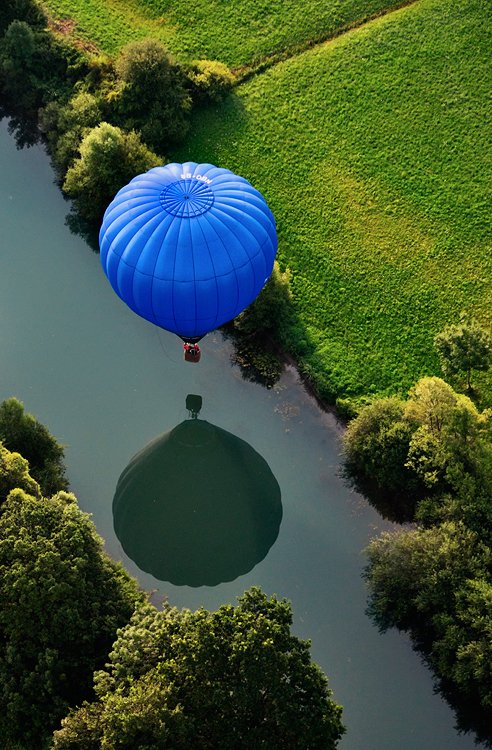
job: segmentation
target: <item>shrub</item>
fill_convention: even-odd
[[[192,99],[197,102],[207,101],[218,102],[222,101],[230,92],[235,83],[236,79],[234,75],[225,64],[214,60],[201,60],[193,62],[187,73],[188,78],[191,83]]]

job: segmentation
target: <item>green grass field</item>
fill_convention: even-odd
[[[225,165],[250,179],[266,196],[277,219],[280,241],[279,260],[292,269],[295,304],[306,344],[302,353],[306,370],[314,373],[324,395],[352,395],[404,391],[420,376],[439,372],[432,342],[434,334],[466,310],[485,323],[492,324],[491,171],[491,129],[490,6],[480,0],[422,0],[280,64],[240,86],[235,95],[219,108],[197,116],[187,143],[175,156]]]
[[[482,0],[420,0],[363,24],[363,19],[386,8],[379,0],[309,0],[308,6],[296,0],[268,4],[262,0],[195,0],[182,0],[42,0],[56,17],[75,19],[74,34],[91,41],[99,48],[112,53],[129,40],[152,34],[162,39],[179,59],[218,58],[232,66],[254,65],[258,60],[290,52],[292,56],[240,85],[222,106],[196,115],[188,140],[174,157],[213,162],[230,168],[249,178],[267,197],[278,221],[281,265],[291,267],[295,309],[299,319],[293,352],[318,383],[323,397],[348,396],[405,391],[420,375],[440,372],[432,344],[434,334],[466,311],[492,325],[491,186],[492,182],[491,141],[490,5]],[[316,39],[330,36],[352,23],[358,27],[300,54],[293,54]],[[491,394],[492,378],[482,380]]]
[[[40,0],[52,18],[74,21],[73,36],[105,52],[114,55],[125,43],[148,36],[159,38],[177,58],[184,61],[194,59],[218,59],[234,68],[255,64],[266,57],[282,54],[287,50],[303,48],[321,39],[325,39],[341,30],[398,4],[388,0],[264,0],[176,0],[50,0]]]

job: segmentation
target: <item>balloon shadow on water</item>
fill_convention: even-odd
[[[191,418],[153,440],[142,450],[134,456],[119,478],[113,502],[114,528],[125,552],[141,569],[158,579],[175,585],[210,586],[233,580],[249,571],[265,557],[278,536],[282,515],[281,493],[279,485],[265,460],[245,441],[219,427],[197,418],[199,409],[191,410]]]

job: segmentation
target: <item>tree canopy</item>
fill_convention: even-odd
[[[440,687],[456,708],[460,727],[475,730],[478,738],[492,744],[490,713],[492,706],[491,592],[492,588],[492,430],[490,409],[480,412],[467,396],[455,392],[450,385],[436,377],[421,379],[410,391],[407,400],[391,399],[378,400],[361,411],[349,426],[344,439],[348,476],[358,488],[372,490],[371,501],[393,519],[418,521],[417,527],[381,535],[369,544],[366,576],[370,591],[369,612],[382,629],[394,626],[410,632],[414,642],[434,669]]]
[[[165,47],[158,40],[149,38],[132,43],[123,48],[115,64],[117,76],[116,86],[110,95],[114,122],[126,130],[138,130],[141,134],[142,140],[151,148],[160,153],[166,152],[171,142],[179,142],[188,129],[188,115],[191,109],[191,98],[187,89],[185,72],[170,58]]]
[[[310,661],[309,644],[290,634],[292,618],[290,605],[285,601],[267,597],[257,588],[252,588],[240,598],[237,606],[225,605],[215,612],[179,610],[166,606],[162,612],[147,604],[136,611],[129,625],[119,632],[106,669],[96,675],[97,702],[85,705],[71,713],[55,736],[53,747],[57,750],[81,749],[130,750],[148,748],[155,750],[254,750],[277,747],[287,750],[328,750],[335,747],[344,730],[341,721],[341,708],[332,701],[326,678],[318,667]]]
[[[42,9],[35,0],[3,0],[0,6],[0,34],[3,34],[14,20],[22,21],[34,27],[41,29],[47,25],[47,18]]]
[[[140,596],[135,582],[103,552],[101,540],[88,516],[80,511],[73,496],[62,491],[50,499],[34,498],[21,489],[11,491],[0,511],[0,694],[2,698],[0,717],[0,746],[18,743],[26,750],[40,750],[69,708],[91,697],[93,672],[104,664],[119,627],[127,623]]]
[[[472,388],[471,379],[472,370],[488,370],[492,363],[492,335],[475,320],[464,320],[458,325],[450,325],[435,336],[434,343],[437,350],[443,371],[446,376],[454,376],[463,372],[466,376],[467,387],[470,392]]]
[[[379,399],[361,410],[349,425],[343,439],[345,458],[345,473],[354,486],[365,494],[387,517],[400,521],[413,520],[419,502],[425,498],[450,491],[457,491],[468,479],[481,475],[492,459],[491,426],[491,414],[489,410],[480,412],[467,396],[455,392],[449,384],[436,377],[421,378],[410,391],[406,401],[394,398]]]
[[[17,398],[10,398],[0,403],[0,440],[5,447],[20,454],[29,464],[29,472],[32,477],[39,484],[42,495],[49,496],[56,492],[68,489],[68,482],[65,473],[66,469],[64,463],[64,449],[50,433],[48,429],[32,415],[26,412],[22,403]],[[33,494],[37,494],[23,484],[16,485]]]
[[[63,187],[66,193],[73,198],[82,216],[89,220],[100,220],[106,207],[118,191],[135,176],[161,163],[161,159],[144,145],[136,132],[127,133],[115,126],[103,122],[89,131],[80,145],[80,156],[67,171]]]
[[[22,489],[36,497],[40,496],[40,489],[38,483],[29,475],[29,463],[18,453],[8,451],[0,442],[0,505],[6,500],[11,490],[18,488]]]

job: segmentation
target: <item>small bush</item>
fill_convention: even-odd
[[[222,101],[229,93],[235,84],[236,78],[229,68],[223,63],[213,60],[200,60],[194,62],[190,68],[188,74],[189,81],[191,82],[191,89],[192,97],[195,102],[209,101],[216,102]]]

